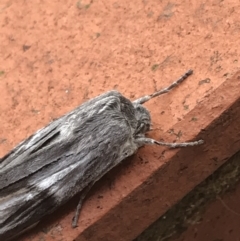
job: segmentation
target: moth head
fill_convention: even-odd
[[[149,111],[144,107],[140,104],[136,104],[134,105],[135,111],[135,117],[137,120],[137,126],[135,134],[143,134],[149,131],[151,126],[151,119]]]

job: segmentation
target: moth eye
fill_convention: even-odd
[[[140,111],[140,107],[138,105],[136,108],[136,111]]]

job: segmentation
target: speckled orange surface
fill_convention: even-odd
[[[155,131],[151,136],[161,138],[167,141],[192,139],[196,137],[202,128],[206,128],[222,113],[238,100],[240,88],[238,74],[232,81],[231,77],[239,68],[240,5],[237,0],[221,1],[148,1],[111,1],[22,1],[1,0],[0,6],[0,156],[4,155],[19,142],[50,121],[72,109],[84,101],[110,89],[116,89],[132,99],[168,85],[188,69],[194,69],[194,75],[178,88],[167,95],[157,98],[147,105],[152,114]],[[106,240],[130,241],[158,217],[169,207],[214,170],[239,147],[237,128],[233,125],[234,119],[238,117],[237,104],[227,117],[229,128],[225,129],[224,122],[208,129],[205,146],[179,152],[171,151],[162,155],[164,148],[158,147],[146,147],[137,155],[115,169],[95,186],[84,206],[79,227],[72,231],[70,223],[77,201],[68,204],[61,211],[26,235],[24,240],[56,240],[69,241],[74,239],[91,241]],[[187,173],[179,171],[182,166],[188,165],[194,159],[193,166],[187,169]],[[220,159],[217,164],[210,159],[216,156]],[[145,180],[149,186],[141,186]]]

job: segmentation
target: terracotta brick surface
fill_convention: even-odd
[[[44,125],[80,104],[84,101],[110,89],[116,89],[132,99],[161,88],[169,84],[190,68],[194,69],[194,75],[172,92],[156,99],[147,104],[152,116],[155,130],[151,133],[152,137],[169,141],[181,141],[203,138],[206,142],[204,146],[170,151],[162,147],[146,147],[117,167],[96,184],[85,203],[81,215],[78,228],[71,229],[71,221],[78,199],[74,199],[19,240],[54,240],[109,241],[114,240],[125,241],[132,240],[182,197],[210,174],[240,148],[240,127],[237,121],[240,117],[240,104],[239,93],[240,85],[239,60],[240,6],[237,0],[221,1],[143,1],[50,1],[10,1],[2,0],[0,4],[0,94],[0,157],[25,138]]]

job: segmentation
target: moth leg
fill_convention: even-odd
[[[94,182],[91,183],[82,191],[80,199],[78,203],[76,211],[72,221],[72,226],[73,228],[77,227],[77,224],[79,219],[80,213],[82,206],[84,200],[86,196],[94,184]]]
[[[200,145],[204,143],[204,142],[205,141],[201,140],[190,142],[174,143],[160,142],[150,138],[142,137],[140,138],[138,138],[135,140],[138,145],[141,146],[149,144],[151,145],[155,144],[165,146],[169,146],[167,147],[173,148],[186,147]]]
[[[177,80],[167,87],[156,92],[150,95],[147,95],[140,98],[132,102],[135,104],[143,104],[148,101],[151,100],[151,99],[166,93],[168,92],[181,83],[189,76],[194,72],[191,69],[189,70]]]

